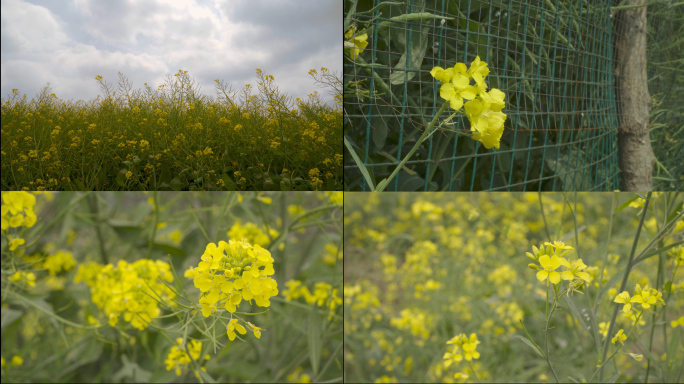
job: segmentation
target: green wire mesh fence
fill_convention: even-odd
[[[491,71],[487,78],[488,87],[501,89],[507,95],[504,111],[508,116],[499,149],[486,149],[478,142],[449,131],[438,131],[423,143],[388,186],[386,190],[539,190],[619,190],[617,135],[618,121],[613,73],[613,28],[610,2],[603,0],[541,0],[527,1],[425,0],[389,1],[353,0],[345,2],[345,32],[355,25],[358,34],[366,33],[368,44],[355,60],[345,53],[344,74],[345,139],[360,160],[375,184],[391,173],[415,143],[443,103],[439,96],[439,84],[429,73],[434,66],[451,67],[459,61],[469,65],[477,55],[488,64]],[[369,190],[362,172],[347,151],[345,155],[345,190]],[[673,147],[663,167],[671,173],[681,155]],[[469,121],[460,115],[450,127],[466,132],[470,131]],[[674,124],[682,118],[663,112],[664,124]],[[679,176],[665,175],[661,181],[671,183]],[[681,140],[681,131],[674,140]]]
[[[684,1],[675,2],[667,1],[650,4],[648,8],[648,68],[649,92],[652,97],[652,106],[650,111],[651,139],[654,152],[656,156],[656,164],[653,176],[653,190],[684,190]]]

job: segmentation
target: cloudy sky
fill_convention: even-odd
[[[272,74],[280,90],[294,97],[303,97],[316,90],[332,105],[332,97],[323,89],[316,85],[307,73],[310,69],[324,67],[341,74],[342,68],[342,2],[338,0],[102,0],[1,0],[1,94],[4,99],[16,87],[30,99],[49,82],[58,97],[68,100],[88,100],[102,94],[94,77],[101,74],[108,82],[117,84],[119,70],[140,90],[146,82],[154,88],[163,83],[167,74],[174,74],[183,68],[200,85],[202,94],[215,97],[213,79],[223,79],[237,91],[249,83],[255,86],[255,69],[260,68],[267,74]]]

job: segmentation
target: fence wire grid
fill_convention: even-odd
[[[481,143],[455,133],[438,130],[426,140],[389,185],[387,190],[417,191],[452,190],[544,191],[559,190],[609,191],[619,189],[617,134],[619,123],[615,95],[613,2],[602,0],[477,1],[473,0],[410,0],[402,2],[371,0],[345,1],[345,31],[354,26],[368,37],[368,44],[354,61],[345,53],[344,73],[345,93],[345,136],[376,183],[389,175],[413,146],[444,102],[439,96],[439,84],[429,73],[434,66],[451,67],[459,61],[469,65],[478,56],[488,64],[487,85],[505,92],[507,118],[499,149],[485,149]],[[369,190],[365,179],[345,147],[345,190]],[[682,155],[668,142],[671,151],[662,165],[662,180],[670,189],[677,179],[672,173]],[[675,87],[661,101],[662,109],[677,104],[671,100],[682,91]],[[451,127],[466,132],[470,131],[469,121],[460,114]],[[662,123],[669,126],[681,119],[680,115],[663,112]],[[663,129],[669,140],[681,141],[681,135]]]
[[[656,159],[656,163],[653,176],[653,189],[657,191],[684,191],[684,2],[663,1],[648,6],[648,28],[647,32],[648,84],[652,102],[650,113],[650,128],[651,140]]]

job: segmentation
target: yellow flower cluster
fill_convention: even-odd
[[[2,192],[2,203],[1,207],[2,225],[2,230],[7,230],[10,228],[22,227],[29,228],[35,224],[37,218],[33,209],[36,202],[35,196],[31,193],[25,192]]]
[[[187,345],[190,355],[182,349],[182,338],[177,338],[176,341],[179,345],[171,347],[167,358],[165,361],[167,372],[175,368],[175,373],[179,376],[185,371],[192,360],[200,362],[199,361],[202,350],[202,341],[190,340],[190,343]],[[208,361],[211,357],[207,354],[205,355],[203,360]],[[206,367],[201,367],[202,371],[206,371]],[[195,371],[195,375],[198,379],[199,374]]]
[[[157,301],[152,296],[173,304],[170,300],[176,296],[165,284],[159,281],[159,277],[167,282],[174,281],[169,264],[158,260],[141,259],[131,264],[123,260],[119,261],[116,267],[110,263],[105,266],[95,263],[90,263],[81,265],[74,280],[75,283],[84,282],[90,287],[92,300],[104,313],[108,317],[110,326],[114,326],[118,323],[119,317],[123,315],[125,321],[130,322],[132,326],[143,331],[148,325],[152,318],[159,316],[160,312]]]
[[[331,266],[335,266],[338,260],[343,260],[343,253],[336,245],[332,243],[327,243],[324,248],[323,260],[326,264]]]
[[[554,284],[558,284],[563,279],[577,283],[580,279],[587,282],[591,281],[591,277],[588,273],[582,271],[587,267],[580,258],[571,264],[564,256],[568,254],[570,250],[575,249],[570,246],[565,245],[562,241],[554,241],[554,243],[546,242],[538,248],[533,246],[533,253],[527,252],[525,253],[530,260],[539,262],[540,266],[533,264],[529,264],[530,268],[537,270],[537,279],[544,282],[548,277],[548,281]],[[569,269],[560,273],[556,271],[562,265]]]
[[[227,326],[227,334],[230,341],[233,341],[237,336],[235,332],[236,331],[241,334],[246,334],[246,329],[242,325],[238,323],[238,319],[234,319],[236,318],[230,320]],[[247,326],[252,330],[256,338],[260,340],[262,328],[256,326],[250,322],[246,322]]]
[[[356,25],[354,25],[345,33],[344,37],[349,40],[344,42],[344,48],[348,50],[352,60],[356,60],[361,52],[365,49],[368,44],[367,40],[368,36],[366,33],[358,34]]]
[[[433,324],[433,320],[432,316],[417,308],[408,308],[402,310],[400,313],[401,316],[390,319],[390,324],[395,327],[401,330],[410,330],[411,334],[421,337],[423,340],[416,340],[415,343],[419,346],[424,346],[424,341],[429,337]]]
[[[464,334],[459,334],[448,341],[446,343],[454,346],[443,355],[443,365],[445,371],[447,369],[455,363],[459,363],[464,359],[470,363],[473,360],[479,359],[480,353],[476,350],[477,346],[480,342],[477,338],[477,334],[473,333],[469,337]],[[461,382],[465,382],[469,378],[471,374],[475,375],[472,365],[468,367],[461,367],[459,371],[455,373],[453,377]],[[437,376],[441,376],[441,366],[436,370]],[[486,372],[482,374],[486,377]]]
[[[452,363],[462,361],[463,358],[468,361],[472,361],[474,359],[479,359],[480,353],[476,351],[477,344],[480,344],[475,333],[473,333],[468,337],[464,334],[460,334],[447,341],[447,344],[453,345],[452,349],[446,352],[443,358],[445,360],[445,365],[448,366]],[[459,352],[461,348],[464,352]]]
[[[465,63],[457,63],[452,67],[445,69],[438,66],[433,68],[430,73],[433,77],[441,82],[440,96],[450,103],[451,108],[457,111],[464,106],[464,100],[471,100],[465,103],[465,113],[470,121],[474,139],[482,142],[487,150],[493,147],[500,148],[500,139],[503,133],[503,125],[507,116],[501,111],[505,106],[505,95],[501,90],[493,88],[488,93],[485,79],[490,71],[487,67],[488,63],[481,61],[478,55],[467,70]],[[470,80],[474,81],[476,85],[470,85]]]
[[[620,329],[613,339],[611,341],[614,345],[617,341],[618,342],[623,345],[624,345],[624,340],[626,340],[628,336],[623,333],[625,331],[622,329]]]
[[[287,381],[291,383],[311,383],[311,376],[306,373],[301,373],[303,369],[300,365],[290,374],[287,377]]]
[[[301,281],[297,280],[291,280],[285,283],[287,287],[283,292],[283,294],[288,301],[297,299],[303,297],[308,304],[315,304],[320,307],[325,306],[329,308],[329,318],[332,318],[338,305],[342,304],[342,298],[338,297],[338,288],[333,288],[331,284],[323,282],[316,282],[314,290],[312,294],[307,287],[303,285]]]
[[[34,272],[16,271],[10,278],[11,281],[25,283],[27,287],[34,287],[35,285],[36,278]]]
[[[34,211],[34,207],[36,203],[36,199],[34,194],[26,192],[1,192],[1,198],[2,202],[0,206],[1,216],[1,228],[4,233],[11,228],[30,228],[36,223],[37,217]],[[12,251],[16,250],[18,246],[25,244],[25,239],[18,237],[13,239],[10,235],[9,250]]]
[[[213,243],[208,244],[197,268],[192,268],[185,272],[185,278],[194,278],[194,286],[202,291],[202,296],[199,301],[203,316],[207,317],[218,308],[219,303],[223,304],[228,311],[234,313],[242,300],[249,301],[253,299],[258,306],[265,307],[270,307],[270,297],[278,295],[277,282],[269,276],[275,273],[273,266],[274,260],[268,250],[257,244],[252,245],[244,239],[238,241],[230,239],[228,243],[221,241],[217,244]]]
[[[643,288],[638,284],[636,284],[634,296],[630,298],[629,292],[625,291],[621,292],[614,300],[614,302],[624,304],[623,311],[625,313],[630,313],[634,308],[636,311],[635,305],[638,304],[641,306],[641,311],[642,311],[656,305],[660,304],[665,305],[661,292],[659,292],[655,289],[649,287],[648,285]]]
[[[244,239],[249,243],[258,245],[265,248],[269,243],[279,235],[278,231],[272,228],[268,228],[268,235],[260,228],[256,224],[249,222],[242,224],[240,222],[236,222],[227,233],[227,236],[231,239],[237,240]]]
[[[343,204],[343,192],[336,192],[328,191],[325,193],[327,193],[329,197],[332,204]],[[337,157],[339,155],[336,155],[336,159]]]
[[[75,261],[71,252],[60,250],[53,254],[47,256],[43,262],[42,267],[48,270],[51,276],[55,276],[57,274],[62,271],[68,271],[72,269],[76,265],[76,261]]]
[[[364,284],[358,284],[354,285],[346,284],[343,288],[344,304],[349,307],[349,311],[344,312],[350,316],[352,321],[345,321],[345,332],[355,332],[364,329],[369,329],[374,321],[381,321],[383,317],[379,309],[380,303],[378,296],[379,293],[377,287]]]
[[[11,365],[14,366],[19,366],[23,365],[23,358],[17,355],[16,355],[12,357],[11,361]],[[4,368],[5,368],[6,362],[4,357],[0,357],[1,361],[0,359],[1,367]]]

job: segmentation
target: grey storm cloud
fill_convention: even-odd
[[[255,86],[255,68],[274,76],[280,91],[294,97],[302,97],[318,89],[324,100],[332,103],[332,96],[315,84],[308,74],[309,69],[325,67],[341,75],[342,68],[342,3],[337,0],[144,0],[76,0],[62,1],[40,0],[1,0],[1,81],[3,98],[15,88],[31,98],[49,82],[53,92],[65,100],[89,100],[102,93],[94,77],[101,74],[109,83],[117,84],[119,70],[139,89],[146,83],[153,87],[163,84],[167,75],[185,69],[201,88],[203,94],[214,97],[214,79],[221,79],[237,90],[249,83]]]

